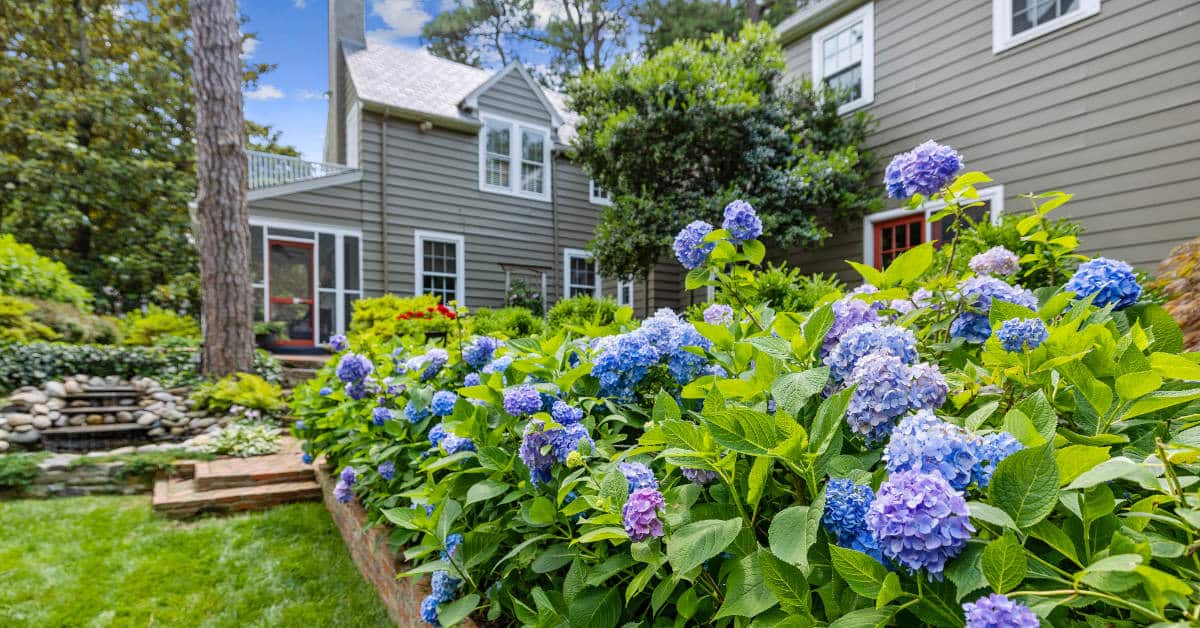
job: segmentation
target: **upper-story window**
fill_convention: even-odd
[[[609,191],[593,180],[589,180],[589,201],[594,204],[607,205],[611,205],[612,203],[611,196]]]
[[[1101,0],[993,0],[993,51],[999,52],[1053,31],[1100,12]]]
[[[874,90],[874,18],[873,3],[868,3],[834,23],[816,32],[812,38],[812,72],[814,80],[842,92],[844,100],[838,110],[843,113],[865,106],[873,102]]]
[[[414,294],[431,294],[437,296],[444,304],[454,300],[460,305],[465,304],[465,238],[461,235],[417,230],[414,235],[415,271]]]
[[[550,134],[548,129],[504,119],[488,116],[483,118],[484,124],[480,132],[480,190],[544,199],[549,197],[550,181]]]
[[[564,296],[568,298],[584,295],[595,297],[599,297],[601,293],[601,282],[596,261],[591,254],[583,249],[564,249]]]

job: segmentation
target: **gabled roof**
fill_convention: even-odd
[[[523,66],[514,62],[497,73],[437,57],[423,50],[412,50],[386,46],[370,46],[346,53],[346,64],[358,97],[367,104],[426,117],[434,122],[467,127],[477,127],[480,123],[474,112],[477,96],[507,74],[518,71],[537,92],[558,128],[559,140],[565,143],[574,135],[573,121],[576,117],[565,109],[564,95],[539,87]]]

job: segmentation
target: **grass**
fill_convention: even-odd
[[[391,626],[373,588],[360,577],[330,517],[319,502],[281,506],[265,512],[182,523],[166,520],[151,511],[149,497],[90,497],[0,502],[0,626]]]

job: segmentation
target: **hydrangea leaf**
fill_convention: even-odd
[[[967,504],[970,512],[970,516],[975,519],[1010,529],[1017,529],[1016,524],[1007,512],[984,502],[972,501]]]
[[[489,479],[485,479],[473,485],[468,489],[465,504],[469,505],[477,502],[484,501],[505,493],[511,486],[505,482]]]
[[[880,288],[885,287],[910,284],[915,281],[925,273],[933,263],[934,253],[933,244],[928,242],[909,249],[894,259],[883,274],[883,284],[876,284]]]
[[[837,572],[847,583],[850,588],[860,595],[873,600],[877,598],[888,572],[886,568],[875,559],[863,553],[835,545],[829,546],[832,565]]]
[[[1149,348],[1153,351],[1175,354],[1183,352],[1183,336],[1178,324],[1168,311],[1158,304],[1138,304],[1131,307],[1126,311],[1129,316],[1140,322],[1142,327],[1152,336],[1153,340]]]
[[[1017,587],[1024,579],[1027,573],[1028,563],[1024,549],[1013,534],[1008,533],[1003,536],[990,542],[983,551],[981,561],[981,568],[989,584],[996,593],[1006,593]]]
[[[788,373],[778,378],[772,386],[771,393],[781,409],[790,414],[797,415],[807,400],[822,391],[828,380],[830,371],[828,367],[820,367],[800,372]]]
[[[887,607],[880,609],[870,608],[860,609],[843,615],[830,624],[828,628],[878,628],[889,625],[897,609]]]
[[[1007,457],[998,465],[989,485],[990,503],[1006,511],[1023,530],[1040,521],[1048,515],[1057,501],[1059,480],[1052,444],[1040,447],[1021,450]]]
[[[461,622],[469,616],[470,612],[474,610],[480,601],[480,596],[476,594],[470,594],[459,599],[441,606],[438,610],[438,620],[444,626],[453,626]]]
[[[767,414],[737,407],[730,407],[706,413],[704,419],[714,440],[728,448],[742,453],[762,455],[779,443],[779,436],[776,431],[773,418]]]
[[[960,601],[975,591],[988,586],[988,582],[983,573],[981,563],[984,544],[978,541],[974,541],[969,543],[962,553],[949,563],[945,571],[945,576],[956,586],[956,599]]]
[[[1134,401],[1126,411],[1120,415],[1120,420],[1126,420],[1163,409],[1189,402],[1200,398],[1200,388],[1190,390],[1176,390],[1156,391]]]
[[[971,413],[963,422],[964,427],[973,432],[986,423],[999,407],[999,401],[993,401],[982,406]]]
[[[792,506],[778,513],[772,521],[768,533],[769,545],[772,553],[784,561],[799,567],[805,572],[809,571],[808,550],[815,543],[824,507],[822,499],[819,502],[810,506]]]
[[[1056,460],[1059,469],[1060,485],[1065,485],[1069,484],[1082,474],[1110,458],[1110,446],[1069,445],[1057,451]]]
[[[725,599],[714,619],[734,616],[753,617],[765,611],[779,602],[767,586],[764,580],[759,557],[756,552],[748,555],[735,563],[728,576]]]
[[[613,628],[619,623],[622,607],[619,589],[614,587],[593,589],[579,594],[569,606],[569,616],[570,624],[574,626],[585,626],[591,628]]]
[[[764,580],[769,588],[780,602],[781,606],[790,613],[806,612],[811,603],[810,597],[811,593],[804,573],[796,567],[780,559],[770,552],[759,552]]]
[[[903,590],[898,575],[894,572],[890,572],[885,578],[884,582],[876,599],[876,608],[880,609],[888,605],[902,594]]]
[[[1176,379],[1200,381],[1200,363],[1195,362],[1194,358],[1200,357],[1200,353],[1192,353],[1181,355],[1158,352],[1150,354],[1149,361],[1153,370],[1161,376]]]
[[[546,548],[536,556],[532,563],[531,568],[534,572],[542,574],[552,572],[566,565],[576,558],[576,552],[566,544],[557,544]]]
[[[732,543],[741,529],[741,519],[717,520],[709,519],[690,523],[673,532],[666,540],[666,550],[667,558],[675,574],[685,574],[717,555]]]
[[[1039,390],[1020,401],[1015,407],[1029,417],[1039,434],[1048,441],[1054,440],[1058,423],[1058,417],[1057,413],[1047,399],[1043,391]]]
[[[1069,559],[1077,565],[1081,565],[1075,543],[1065,531],[1058,525],[1044,520],[1028,529],[1028,533],[1033,537],[1045,543],[1052,548]]]

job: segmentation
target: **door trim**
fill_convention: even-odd
[[[304,303],[310,306],[310,318],[312,327],[311,338],[307,339],[298,339],[276,340],[277,344],[288,346],[302,346],[307,347],[316,346],[318,332],[317,327],[317,297],[315,244],[311,242],[302,242],[291,239],[277,239],[267,235],[264,230],[264,237],[266,241],[267,259],[266,276],[268,289],[266,294],[268,306],[275,304],[293,304]],[[276,245],[296,248],[307,249],[309,256],[309,262],[308,267],[310,296],[306,299],[275,297],[270,291],[271,260],[270,249]],[[272,320],[272,313],[269,308],[266,316],[268,320]]]

